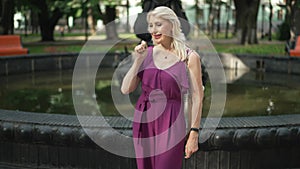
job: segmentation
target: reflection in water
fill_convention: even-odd
[[[260,71],[256,72],[256,74],[255,79],[259,81],[263,81],[264,79],[264,75],[265,73],[261,71]]]
[[[267,110],[266,110],[269,116],[270,114],[271,116],[273,109],[274,111],[274,103],[270,98],[269,100],[269,105],[267,106]]]
[[[226,81],[226,82],[230,84],[239,79],[244,75],[249,72],[249,69],[231,69],[233,70],[228,71],[230,70],[225,71]]]
[[[280,74],[248,71],[242,69],[240,70],[226,70],[227,90],[227,95],[224,116],[243,116],[266,115],[273,115],[285,113],[289,114],[300,113],[300,105],[298,99],[300,95],[300,76],[284,74]],[[61,72],[44,72],[29,74],[5,76],[1,77],[0,82],[0,108],[5,109],[26,111],[35,112],[58,113],[63,114],[75,114],[72,99],[72,71],[63,71]],[[103,115],[120,115],[114,106],[111,94],[111,81],[113,70],[109,69],[105,69],[98,73],[95,82],[95,93],[88,94],[79,88],[75,90],[75,94],[89,97],[97,100],[97,103],[91,102],[88,99],[84,101],[85,105],[94,107],[96,109],[100,109]],[[210,88],[209,83],[206,85],[203,115],[204,117],[210,106]],[[137,99],[138,94],[134,93],[130,96],[133,105]],[[97,112],[86,112],[90,115],[97,115]],[[132,105],[123,105],[125,109],[129,109]],[[119,84],[114,82],[114,86]]]

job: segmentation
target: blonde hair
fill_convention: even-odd
[[[186,40],[185,36],[182,31],[180,22],[177,16],[173,10],[167,7],[163,6],[159,6],[154,9],[147,14],[147,21],[148,23],[151,16],[156,17],[167,20],[168,21],[172,24],[172,33],[171,38],[172,36],[173,41],[171,45],[171,48],[175,50],[175,54],[178,56],[181,61],[185,61],[187,59],[187,55],[185,42]]]

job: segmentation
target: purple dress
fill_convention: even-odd
[[[133,126],[133,134],[136,158],[138,169],[180,169],[182,165],[182,161],[184,156],[184,147],[186,132],[186,127],[183,109],[183,95],[186,93],[189,86],[185,62],[180,61],[163,70],[156,67],[153,58],[153,47],[148,47],[148,54],[141,66],[138,76],[141,80],[142,93],[137,102],[135,110]]]

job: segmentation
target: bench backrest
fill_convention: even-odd
[[[1,35],[0,38],[0,48],[5,48],[18,47],[22,47],[21,43],[21,39],[20,36],[16,35]]]

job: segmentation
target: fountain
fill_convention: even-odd
[[[95,144],[84,131],[75,115],[25,112],[21,110],[10,110],[0,109],[0,168],[72,168],[135,168],[135,159],[121,157],[110,153]],[[210,134],[209,139],[200,144],[200,150],[191,159],[184,162],[184,168],[253,168],[287,168],[300,167],[300,124],[300,118],[299,109],[295,109],[294,114],[268,114],[261,116],[223,117],[216,129],[210,133],[206,129],[203,134]],[[276,77],[289,78],[291,82],[299,85],[300,60],[295,58],[238,55],[227,54],[220,54],[220,58],[225,68],[233,70],[230,79],[226,79],[230,83],[242,83],[239,77],[254,77],[263,81],[270,79],[277,83]],[[40,84],[31,76],[38,76],[39,72],[63,72],[73,70],[78,54],[73,52],[68,54],[52,54],[17,56],[0,57],[0,69],[1,79],[8,79],[14,76],[30,76],[33,83]],[[104,119],[118,132],[131,136],[131,124],[125,119],[118,116],[108,116]],[[99,124],[93,124],[89,130],[105,132],[105,128]],[[111,68],[112,57],[106,57],[101,64]],[[241,71],[252,69],[254,73],[244,76]],[[94,121],[97,116],[85,116],[87,121]],[[275,73],[275,77],[264,75],[265,72]],[[94,55],[88,55],[85,60],[93,59]],[[109,132],[100,137],[112,137]],[[214,118],[203,118],[202,121],[209,120],[214,121]],[[120,144],[117,140],[113,140],[116,144]],[[278,85],[285,85],[284,81]],[[246,83],[252,83],[248,79]],[[95,131],[95,137],[99,136]],[[206,53],[201,55],[206,57]]]

